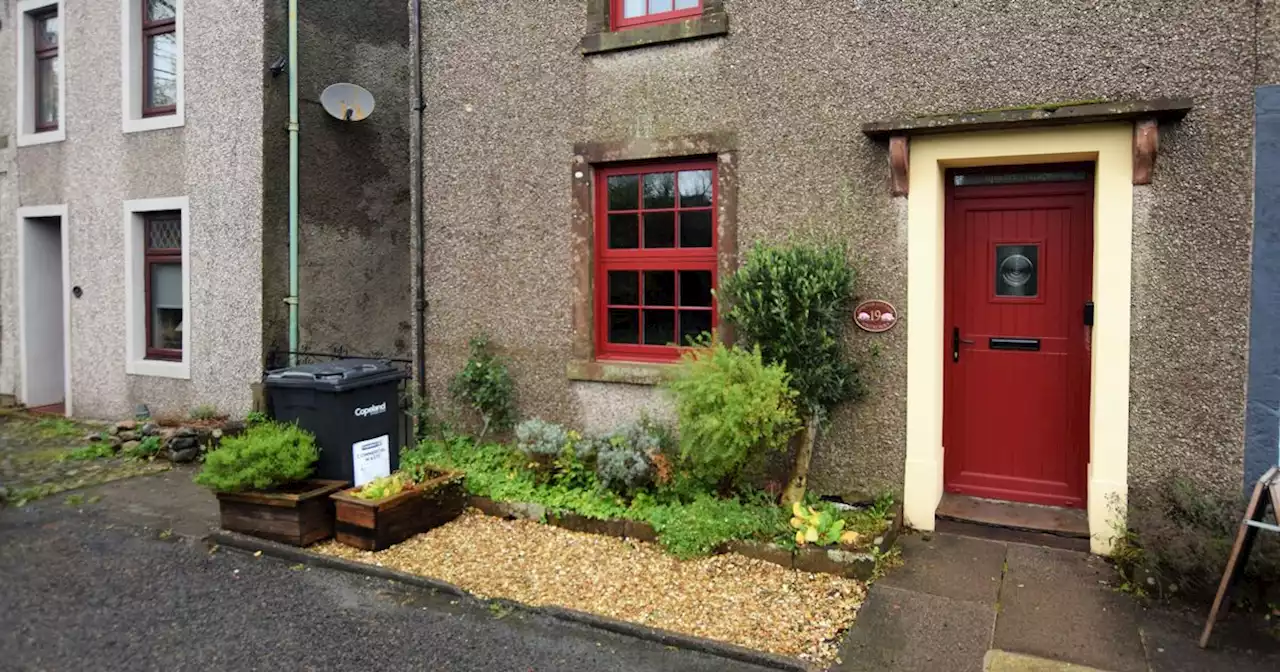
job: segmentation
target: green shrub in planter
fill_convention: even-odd
[[[264,423],[250,427],[243,435],[223,438],[219,448],[208,452],[201,472],[194,478],[197,483],[218,492],[239,492],[247,490],[267,490],[308,478],[318,457],[318,451],[312,434],[292,424]]]

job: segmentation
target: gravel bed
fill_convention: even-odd
[[[529,521],[510,521],[486,516],[473,510],[452,522],[379,553],[366,552],[331,541],[311,547],[316,552],[448,581],[484,598],[505,598],[535,606],[554,605],[824,664],[835,660],[840,636],[852,623],[867,592],[863,582],[826,575],[805,573],[732,554],[680,562],[652,544],[570,531]]]

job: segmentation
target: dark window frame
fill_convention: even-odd
[[[611,29],[615,31],[674,22],[702,15],[704,10],[704,0],[697,0],[697,7],[686,9],[676,9],[651,14],[648,10],[648,0],[646,0],[646,12],[644,16],[633,18],[624,18],[624,7],[626,0],[610,0],[611,6]]]
[[[662,363],[675,361],[688,349],[687,345],[644,345],[645,310],[668,310],[675,315],[674,337],[680,338],[680,311],[705,311],[709,313],[712,330],[716,328],[718,310],[714,292],[719,280],[719,201],[718,166],[715,157],[637,162],[596,167],[594,171],[595,204],[593,274],[595,280],[594,305],[594,325],[595,359],[605,361],[644,362]],[[643,202],[638,203],[639,209],[610,210],[608,199],[608,178],[623,175],[640,175],[637,189],[642,189],[644,174],[710,170],[712,191],[710,206],[681,207],[676,183],[676,202],[672,208],[645,208]],[[674,248],[646,248],[639,241],[636,248],[618,249],[609,247],[609,214],[640,214],[637,237],[644,241],[643,216],[645,212],[675,212]],[[679,213],[683,211],[710,212],[711,247],[679,248]],[[681,304],[681,271],[710,271],[713,291],[710,306],[685,306]],[[646,306],[643,285],[644,271],[671,271],[675,273],[674,297],[670,306]],[[609,312],[610,308],[639,311],[637,344],[609,342]],[[609,303],[609,271],[634,271],[640,274],[637,286],[639,304],[634,305]]]
[[[153,211],[142,213],[143,225],[143,255],[145,320],[146,360],[181,361],[183,357],[183,349],[157,348],[153,346],[154,311],[152,288],[152,267],[156,265],[168,265],[177,264],[181,270],[183,263],[182,248],[152,248],[151,228],[154,221],[162,219],[168,221],[177,220],[181,227],[182,213],[179,209],[168,211]],[[183,315],[184,326],[188,318],[184,304]]]
[[[142,95],[141,108],[143,118],[176,114],[177,108],[176,102],[170,105],[151,106],[153,78],[152,74],[154,66],[149,41],[156,36],[174,33],[176,43],[176,15],[177,11],[175,3],[175,16],[152,21],[148,17],[149,0],[139,0],[141,7],[141,45],[142,53],[141,66],[142,84],[141,91]]]
[[[47,20],[58,20],[58,4],[54,4],[49,7],[37,10],[27,14],[31,22],[33,69],[33,93],[32,110],[34,114],[34,130],[38,133],[58,130],[61,111],[58,103],[54,103],[53,122],[42,122],[44,109],[41,94],[43,81],[40,65],[42,61],[59,59],[61,35],[61,30],[58,31],[57,41],[52,43],[42,42],[42,34],[37,28],[40,23]],[[58,69],[55,65],[53,74],[60,95],[62,87],[61,82],[56,82],[59,75]]]

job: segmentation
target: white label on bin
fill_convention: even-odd
[[[389,434],[378,437],[358,442],[353,445],[353,471],[354,485],[358,487],[376,478],[390,475],[390,449]]]
[[[387,411],[387,402],[382,402],[382,403],[354,409],[354,415],[357,417],[365,417],[382,414]]]

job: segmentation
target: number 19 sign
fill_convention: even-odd
[[[854,316],[857,326],[866,331],[876,333],[887,331],[897,324],[898,318],[896,310],[889,302],[881,300],[868,300],[861,303],[855,308]]]

